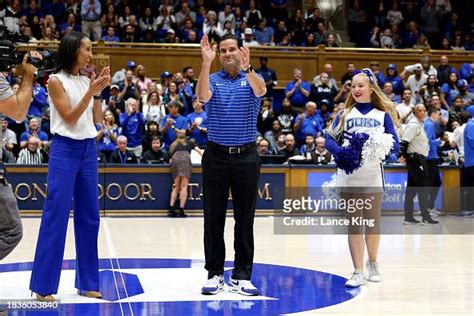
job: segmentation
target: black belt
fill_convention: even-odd
[[[251,142],[243,145],[241,146],[225,146],[212,142],[208,142],[208,147],[219,150],[219,151],[224,152],[231,155],[236,154],[240,154],[252,149],[256,147],[256,146],[255,142]]]

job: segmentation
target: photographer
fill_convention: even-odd
[[[7,256],[18,244],[22,237],[22,228],[21,221],[16,200],[12,190],[8,183],[4,177],[4,170],[2,161],[0,168],[0,261]],[[21,86],[17,94],[12,91],[3,73],[0,73],[0,112],[9,117],[15,120],[23,120],[28,110],[32,97],[33,76],[37,68],[27,62],[28,56],[41,59],[39,53],[31,51],[29,55],[25,54],[22,63],[24,73]]]

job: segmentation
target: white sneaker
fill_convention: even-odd
[[[347,281],[346,280],[345,286],[348,287],[356,288],[361,286],[365,284],[365,278],[363,272],[358,272],[354,271],[351,278]]]
[[[224,290],[224,280],[223,275],[216,275],[212,278],[207,280],[205,284],[202,288],[201,293],[204,295],[214,295]]]
[[[260,295],[260,293],[258,289],[248,280],[238,280],[231,278],[230,277],[229,288],[230,292],[237,293],[242,295],[251,296],[256,296]]]
[[[433,209],[428,209],[429,214],[430,212],[431,217],[436,217],[440,216],[445,215],[445,212],[441,211],[436,208],[431,208]]]
[[[366,262],[366,267],[368,271],[369,275],[369,276],[367,279],[368,281],[373,282],[381,282],[381,276],[379,271],[379,267],[377,262],[370,262],[368,259]]]

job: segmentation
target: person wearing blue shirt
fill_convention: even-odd
[[[262,56],[259,58],[260,62],[260,68],[256,69],[256,72],[262,76],[266,84],[267,92],[265,96],[266,97],[273,97],[273,87],[277,85],[277,77],[275,71],[272,69],[267,67],[268,59],[266,56]]]
[[[43,147],[44,146],[48,144],[48,135],[44,132],[40,130],[40,128],[39,119],[32,117],[29,122],[29,129],[21,134],[20,139],[20,147],[22,148],[26,148],[28,144],[28,139],[33,136],[38,138],[41,142]]]
[[[402,95],[404,90],[404,85],[403,81],[399,75],[398,76],[397,68],[396,64],[391,63],[393,64],[389,64],[386,70],[386,76],[382,85],[386,83],[387,82],[391,82],[392,84],[393,89],[394,93],[398,95]]]
[[[311,90],[310,85],[307,81],[302,80],[302,71],[296,67],[293,72],[294,81],[288,83],[285,88],[285,95],[290,101],[293,109],[300,113],[304,112],[304,108],[308,99]]]
[[[102,40],[106,42],[118,42],[120,41],[118,37],[115,35],[115,31],[114,27],[110,26],[107,29],[107,35],[102,36]]]
[[[137,157],[141,157],[143,149],[142,144],[142,131],[146,121],[143,113],[137,111],[138,101],[130,97],[126,102],[127,109],[127,113],[120,113],[119,118],[122,129],[122,135],[126,136],[128,141],[128,145],[127,149],[133,152]]]
[[[470,105],[466,110],[470,113],[471,118],[466,125],[463,135],[464,141],[464,165],[462,171],[462,185],[464,196],[465,213],[462,215],[472,216],[474,213],[474,200],[472,197],[474,193],[474,105]]]
[[[251,282],[254,248],[253,228],[261,162],[256,148],[257,120],[262,96],[266,94],[266,87],[263,78],[255,72],[250,64],[250,51],[248,47],[243,47],[241,40],[233,35],[224,35],[216,45],[211,46],[208,38],[205,34],[201,41],[202,65],[196,90],[197,97],[204,104],[208,119],[208,145],[202,159],[203,191],[205,268],[208,272],[208,279],[200,292],[209,295],[216,294],[224,290],[224,271],[225,253],[224,230],[229,193],[232,192],[235,224],[234,229],[234,245],[235,253],[234,268],[230,279],[229,291],[243,295],[250,296],[260,295],[259,291]],[[210,68],[217,54],[224,70],[210,74]]]
[[[201,148],[205,148],[208,141],[207,137],[207,133],[208,121],[207,114],[202,108],[202,103],[194,96],[193,103],[194,112],[187,115],[187,119],[189,126],[188,130],[188,134],[190,138],[195,140],[196,144]]]
[[[435,201],[437,197],[439,189],[441,185],[441,180],[439,171],[438,166],[439,159],[438,152],[438,147],[442,144],[441,140],[436,138],[436,134],[435,132],[436,128],[435,124],[439,123],[441,117],[440,114],[441,114],[439,109],[431,106],[428,110],[428,118],[424,122],[424,127],[429,143],[429,152],[426,158],[429,180],[428,205],[428,210],[431,215],[439,215],[439,211],[435,207]]]
[[[319,135],[323,128],[321,126],[320,119],[316,112],[316,103],[311,101],[306,104],[306,112],[301,114],[297,117],[295,121],[294,130],[296,134],[296,139],[299,145],[303,144],[307,135],[311,135],[315,138]]]
[[[27,117],[41,117],[42,115],[43,109],[46,105],[47,101],[47,94],[46,89],[35,80],[34,84],[33,85],[33,99],[30,105],[30,107],[28,111]],[[34,78],[36,79],[37,77],[37,73]]]
[[[160,127],[160,132],[163,138],[163,142],[167,151],[170,146],[176,138],[178,133],[185,134],[188,127],[188,123],[187,119],[183,116],[179,114],[179,109],[183,107],[182,103],[176,100],[175,100],[168,103],[167,106],[169,114],[164,117],[161,122]]]

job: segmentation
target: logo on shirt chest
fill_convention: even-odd
[[[346,121],[346,129],[348,130],[354,127],[369,127],[371,128],[380,126],[381,124],[379,121],[373,118],[358,117],[356,118],[351,118]]]
[[[245,81],[241,81],[241,86],[247,86],[247,82]]]

